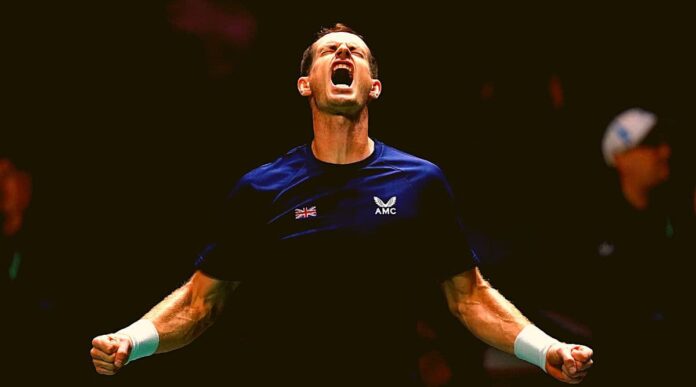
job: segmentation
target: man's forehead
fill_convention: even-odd
[[[367,48],[366,44],[361,38],[354,34],[346,32],[334,32],[326,35],[321,38],[315,42],[316,47],[317,46],[334,43],[351,43],[357,46]]]

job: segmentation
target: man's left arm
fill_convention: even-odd
[[[576,384],[582,381],[592,363],[592,350],[588,347],[563,343],[548,336],[530,322],[511,302],[506,299],[483,278],[478,268],[474,268],[445,280],[442,285],[450,310],[473,334],[486,343],[538,366],[555,378],[566,383]]]

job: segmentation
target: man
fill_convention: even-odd
[[[664,382],[668,377],[676,375],[668,358],[657,356],[642,373],[626,375],[618,370],[633,363],[625,354],[637,351],[652,353],[676,353],[677,348],[682,346],[676,316],[683,308],[684,302],[681,289],[682,263],[693,257],[693,232],[686,231],[693,218],[690,209],[672,210],[681,205],[672,192],[664,191],[670,176],[670,164],[671,148],[667,141],[666,120],[647,110],[633,107],[618,114],[606,128],[602,142],[602,152],[607,165],[614,171],[615,185],[598,218],[594,243],[596,250],[595,262],[586,266],[593,270],[586,275],[595,283],[592,310],[602,311],[617,310],[617,314],[609,318],[603,313],[587,315],[593,320],[596,343],[602,354],[601,364],[612,364],[612,367],[597,369],[597,382]]]
[[[618,115],[606,129],[602,144],[603,155],[608,166],[615,168],[618,175],[620,189],[626,204],[638,211],[646,210],[649,206],[651,197],[655,189],[667,181],[670,174],[669,160],[671,153],[671,148],[664,138],[664,129],[657,127],[657,118],[655,114],[638,108],[634,108],[625,111]]]
[[[241,385],[271,385],[299,383],[305,385],[412,385],[419,379],[414,375],[415,355],[408,347],[415,338],[415,315],[431,290],[443,291],[452,313],[475,335],[494,346],[532,362],[557,379],[579,384],[592,364],[590,348],[558,342],[531,325],[520,312],[483,279],[465,241],[448,184],[438,167],[368,137],[368,102],[378,98],[383,88],[377,77],[377,62],[362,37],[345,25],[322,30],[304,53],[297,87],[301,95],[307,97],[312,111],[314,138],[310,145],[297,147],[275,161],[251,171],[241,179],[228,199],[216,243],[208,247],[198,260],[198,269],[190,280],[127,329],[94,338],[91,353],[96,371],[110,376],[136,358],[184,347],[211,325],[227,301],[234,299],[234,322],[241,335],[233,350],[242,354],[234,366]]]

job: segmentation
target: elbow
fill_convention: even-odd
[[[458,275],[443,283],[443,288],[450,311],[453,315],[464,322],[476,317],[485,303],[487,296],[491,289],[489,282],[484,279],[478,269],[474,269]]]
[[[472,288],[472,289],[465,294],[460,295],[454,303],[449,307],[452,313],[467,326],[471,326],[473,321],[480,319],[487,314],[484,312],[487,310],[486,303],[487,293],[491,288],[486,281]]]
[[[188,344],[192,342],[214,323],[215,319],[211,310],[200,305],[192,304],[185,308],[183,313],[177,317],[178,321],[176,325],[180,327],[181,339],[183,343]]]
[[[196,302],[193,302],[189,307],[189,314],[195,322],[195,324],[200,330],[204,330],[211,326],[216,320],[220,313],[221,306],[207,302],[204,300],[200,300]]]
[[[455,308],[453,312],[458,319],[462,321],[465,325],[470,326],[469,322],[476,317],[477,312],[477,307],[481,304],[470,296],[466,296],[468,297],[463,298],[456,303]]]

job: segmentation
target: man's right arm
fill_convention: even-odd
[[[154,353],[162,353],[180,348],[190,343],[211,326],[223,308],[227,296],[239,283],[217,280],[198,271],[183,286],[176,290],[153,308],[138,322],[120,332],[99,336],[93,339],[91,354],[96,371],[101,374],[112,375],[119,371],[133,355],[134,348],[141,344],[144,348],[151,345]],[[152,351],[146,354],[138,357],[150,355]]]

